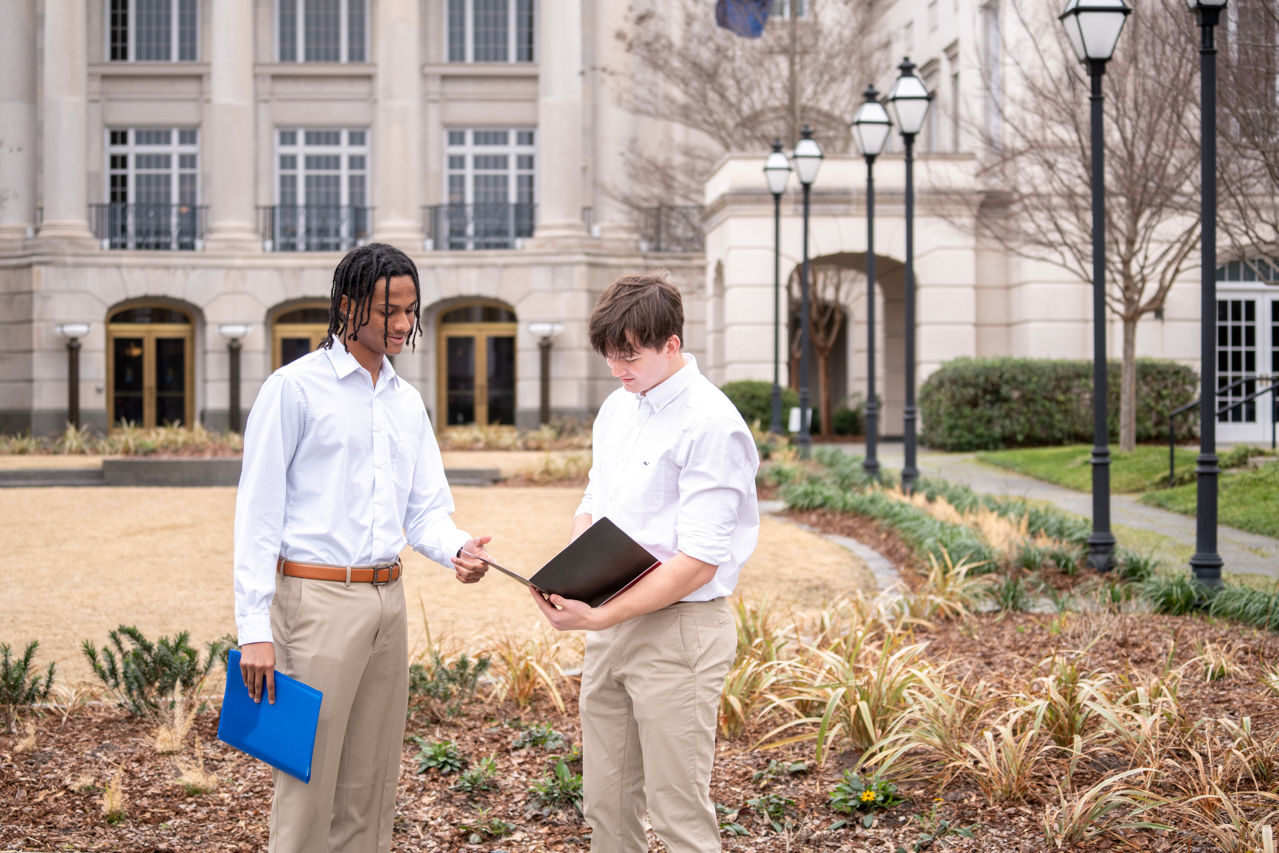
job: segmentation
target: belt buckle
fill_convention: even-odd
[[[388,566],[382,567],[374,566],[372,569],[372,585],[376,587],[388,584],[392,581],[392,574],[394,569],[399,563],[398,559],[397,561]],[[379,572],[384,570],[387,572],[387,579],[383,581],[378,580]]]

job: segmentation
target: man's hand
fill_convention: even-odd
[[[262,684],[265,679],[267,697],[270,705],[275,703],[275,691],[274,674],[275,662],[274,645],[270,642],[244,644],[240,649],[241,655],[240,665],[243,679],[249,694],[257,704],[261,702],[263,692]]]
[[[535,601],[553,627],[560,631],[581,630],[597,631],[609,627],[611,623],[601,617],[600,611],[583,602],[569,599],[553,594],[548,599],[538,590],[529,588]]]
[[[492,560],[484,546],[491,541],[492,536],[480,536],[468,540],[462,547],[460,556],[456,556],[451,560],[455,567],[456,579],[463,583],[475,583],[482,579],[488,570],[488,566],[481,561],[467,555],[472,554],[482,558]]]

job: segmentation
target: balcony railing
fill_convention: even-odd
[[[93,233],[104,249],[155,250],[202,250],[208,210],[207,206],[144,203],[106,203],[88,205]]]
[[[301,252],[346,251],[366,243],[370,235],[373,208],[365,206],[317,205],[278,205],[258,208],[259,231],[265,252]]]
[[[641,209],[639,219],[641,250],[651,252],[701,252],[705,250],[704,235],[701,225],[703,210],[701,206],[662,206]]]
[[[509,204],[447,204],[424,207],[424,215],[427,246],[436,250],[480,250],[517,248],[517,242],[533,235],[536,219],[536,205],[529,203]]]

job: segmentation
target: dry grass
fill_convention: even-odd
[[[124,769],[118,769],[104,788],[100,799],[101,813],[109,824],[120,823],[127,815],[127,804],[124,789]]]
[[[189,629],[197,646],[234,630],[231,578],[234,488],[104,488],[0,489],[0,515],[12,531],[0,553],[0,585],[5,591],[5,606],[0,609],[0,637],[33,637],[57,664],[63,683],[73,685],[92,677],[78,646],[87,637],[99,642],[122,621],[136,625],[148,636],[170,635]],[[491,553],[508,568],[531,574],[564,547],[581,494],[579,489],[529,487],[525,489],[455,487],[456,524],[474,534],[492,533]],[[816,608],[838,592],[869,586],[873,578],[862,562],[845,549],[787,523],[765,517],[756,554],[743,570],[739,589],[750,598],[771,595],[801,608]],[[502,630],[529,637],[545,621],[522,586],[496,575],[474,585],[457,584],[450,571],[408,550],[404,593],[411,609],[422,599],[432,628],[467,637],[493,637]],[[420,648],[425,638],[423,624],[410,618],[410,648]],[[45,564],[49,553],[59,554],[58,571],[32,573],[31,566]]]
[[[62,434],[55,438],[26,435],[0,437],[0,455],[25,456],[61,455],[66,456],[167,455],[190,456],[233,456],[242,453],[243,442],[241,434],[227,432],[211,432],[198,423],[192,427],[168,426],[143,428],[127,422],[104,436],[94,434],[86,427],[76,428],[68,424]]]
[[[176,781],[182,787],[188,796],[194,796],[216,790],[218,783],[216,775],[206,770],[203,755],[202,745],[197,734],[193,749],[193,758],[189,760],[181,758],[176,759],[175,764],[179,774]]]
[[[14,752],[20,754],[26,754],[34,752],[37,747],[36,727],[33,721],[27,720],[24,724],[24,735],[16,741],[14,748]]]
[[[155,747],[160,754],[174,754],[182,751],[186,737],[192,727],[197,709],[190,706],[182,692],[178,691],[171,697],[169,702],[163,704],[162,721],[154,731]]]

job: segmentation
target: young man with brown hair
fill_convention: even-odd
[[[588,630],[580,703],[583,734],[584,816],[592,827],[592,853],[645,853],[644,810],[669,853],[720,851],[718,820],[709,793],[720,695],[736,650],[736,630],[727,598],[733,591],[740,568],[756,547],[759,521],[754,479],[760,462],[752,435],[731,401],[699,372],[695,358],[681,351],[684,319],[680,292],[662,275],[626,275],[608,286],[589,320],[590,341],[622,384],[603,404],[593,426],[593,465],[583,500],[573,522],[572,539],[606,516],[663,563],[627,592],[597,608],[553,595],[548,602],[535,592],[533,598],[557,630]]]
[[[331,295],[329,337],[319,349],[277,370],[264,383],[248,417],[234,526],[235,611],[244,681],[255,701],[275,702],[275,668],[323,692],[309,785],[276,769],[269,839],[270,853],[370,853],[390,850],[408,699],[407,626],[400,551],[407,545],[448,568],[465,584],[480,580],[486,567],[462,552],[484,556],[488,536],[473,538],[452,523],[453,504],[436,441],[420,392],[397,376],[389,360],[420,331],[420,288],[416,266],[404,253],[386,244],[370,244],[348,253],[336,268]]]

